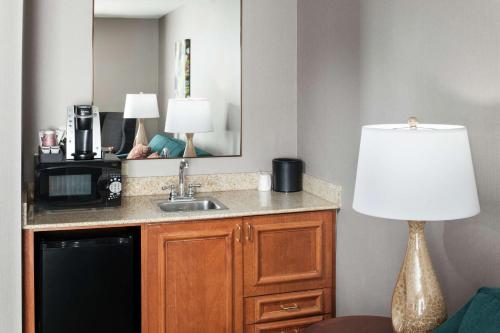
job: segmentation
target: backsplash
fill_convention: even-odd
[[[327,182],[318,178],[305,174],[303,176],[303,190],[310,193],[322,198],[326,200],[334,203],[341,207],[341,193],[342,187],[339,185],[335,185]]]
[[[186,175],[186,184],[197,183],[202,185],[196,192],[210,192],[257,189],[258,173],[233,173],[229,174],[192,175]],[[163,186],[178,185],[178,176],[160,176],[158,177],[123,177],[123,196],[129,196],[152,195],[168,194],[168,191],[161,190]]]
[[[212,192],[242,190],[256,190],[258,181],[258,173],[231,173],[229,174],[191,175],[186,176],[186,184],[197,183],[202,185],[197,192]],[[174,184],[178,185],[178,176],[160,176],[158,177],[124,177],[123,182],[123,196],[155,195],[168,194],[168,191],[162,190],[162,187]],[[340,206],[341,202],[341,186],[332,184],[304,173],[303,182],[303,190],[336,204]]]

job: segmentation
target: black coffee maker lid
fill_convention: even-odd
[[[76,109],[75,114],[78,117],[82,117],[80,116],[87,117],[92,116],[92,106],[90,105],[76,105],[75,108]]]

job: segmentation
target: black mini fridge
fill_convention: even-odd
[[[137,231],[122,229],[117,231],[112,230],[93,232],[73,232],[40,234],[37,239],[36,274],[36,309],[37,333],[109,333],[113,332],[128,333],[140,333],[140,270],[139,239]]]

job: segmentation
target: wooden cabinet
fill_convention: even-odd
[[[335,213],[331,211],[300,213],[217,220],[129,225],[141,228],[141,255],[142,333],[285,333],[298,333],[308,326],[334,314],[335,290],[334,278],[335,272]],[[35,333],[34,231],[26,229],[24,236],[24,333]]]
[[[244,296],[253,296],[332,287],[333,247],[333,226],[332,211],[320,212],[250,217],[244,219],[245,238],[244,247]]]
[[[147,225],[143,234],[143,333],[244,333],[301,332],[304,328],[333,313],[334,288],[333,281],[334,216],[332,211],[264,216],[235,219]]]
[[[148,225],[145,248],[148,256],[143,257],[146,269],[143,286],[143,332],[156,333],[197,333],[201,332],[224,333],[237,333],[243,331],[243,313],[241,240],[240,236],[241,219],[169,225]]]
[[[304,329],[311,325],[326,319],[326,316],[316,316],[312,317],[302,318],[296,319],[276,322],[261,324],[250,325],[246,327],[245,333],[299,333],[304,332]]]

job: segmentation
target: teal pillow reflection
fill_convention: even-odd
[[[148,146],[151,148],[152,152],[157,152],[159,155],[163,149],[163,148],[167,148],[169,151],[169,157],[182,157],[184,153],[186,143],[182,140],[166,136],[167,135],[157,134],[151,140]],[[196,147],[195,146],[195,150],[198,157],[202,157],[213,156],[205,151]]]

